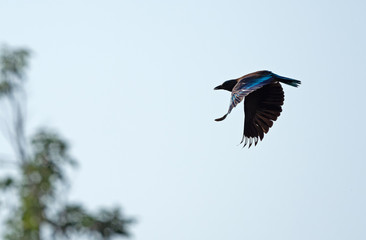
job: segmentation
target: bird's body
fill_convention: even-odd
[[[244,141],[244,147],[249,141],[249,148],[254,141],[255,145],[256,145],[259,139],[262,140],[265,134],[273,124],[280,114],[282,110],[282,106],[284,101],[284,93],[280,83],[284,83],[296,87],[298,87],[301,83],[300,81],[280,76],[269,71],[264,70],[248,74],[242,77],[224,82],[222,85],[216,87],[215,90],[221,89],[226,90],[231,92],[231,100],[228,112],[222,117],[214,120],[219,121],[224,120],[234,107],[238,104],[245,98],[244,103],[244,108],[245,116],[243,137],[241,143]]]

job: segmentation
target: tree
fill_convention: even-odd
[[[128,229],[134,220],[123,215],[120,209],[102,209],[94,213],[90,213],[80,204],[63,203],[56,200],[61,193],[62,187],[68,183],[65,171],[66,167],[76,165],[76,161],[69,155],[69,147],[66,141],[56,133],[45,129],[37,131],[30,139],[29,144],[25,136],[24,126],[25,122],[25,93],[24,89],[25,75],[30,56],[30,51],[26,49],[11,49],[5,46],[0,53],[0,101],[9,107],[7,118],[10,123],[6,129],[6,135],[13,148],[16,157],[15,161],[3,160],[3,163],[12,163],[16,170],[16,174],[5,176],[0,179],[0,191],[6,194],[10,194],[12,199],[16,199],[16,203],[12,208],[6,219],[6,231],[3,237],[8,240],[40,240],[49,237],[53,239],[62,238],[69,238],[73,235],[85,235],[97,239],[109,239],[119,236],[126,237],[130,236]]]

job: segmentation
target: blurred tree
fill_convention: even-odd
[[[110,239],[118,236],[129,237],[128,226],[134,221],[122,215],[120,209],[103,209],[94,214],[87,211],[80,205],[64,203],[59,201],[62,194],[61,187],[68,184],[65,174],[66,166],[75,166],[76,162],[70,157],[68,145],[65,140],[53,132],[46,130],[39,130],[32,138],[28,147],[24,130],[25,117],[25,93],[24,89],[25,73],[31,53],[26,49],[11,49],[5,46],[0,53],[0,101],[5,102],[9,109],[7,119],[11,119],[6,130],[6,135],[14,150],[17,159],[13,161],[5,160],[2,162],[11,163],[15,166],[17,173],[0,179],[0,191],[12,195],[12,199],[17,199],[15,204],[9,212],[7,217],[4,238],[8,240],[39,240],[49,238],[55,239],[59,238],[68,239],[73,235],[86,235],[90,238],[99,239]]]

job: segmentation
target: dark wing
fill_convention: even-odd
[[[262,87],[246,96],[244,102],[244,110],[245,114],[244,127],[243,137],[241,143],[244,141],[244,146],[249,142],[249,148],[254,141],[255,145],[256,145],[259,139],[262,140],[264,136],[264,134],[268,132],[273,123],[280,115],[284,101],[284,93],[280,83],[271,83]]]
[[[232,91],[231,97],[230,104],[228,111],[223,117],[214,120],[217,121],[221,121],[225,119],[227,115],[231,112],[233,108],[237,106],[244,98],[245,97],[258,89],[259,89],[272,81],[273,81],[273,77],[272,73],[269,72],[269,74],[262,76],[256,76],[258,75],[251,76],[247,75],[241,78],[235,86]],[[248,76],[250,77],[245,77]]]

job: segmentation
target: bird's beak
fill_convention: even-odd
[[[220,85],[216,87],[215,86],[214,90],[218,90],[223,89],[222,85]]]

